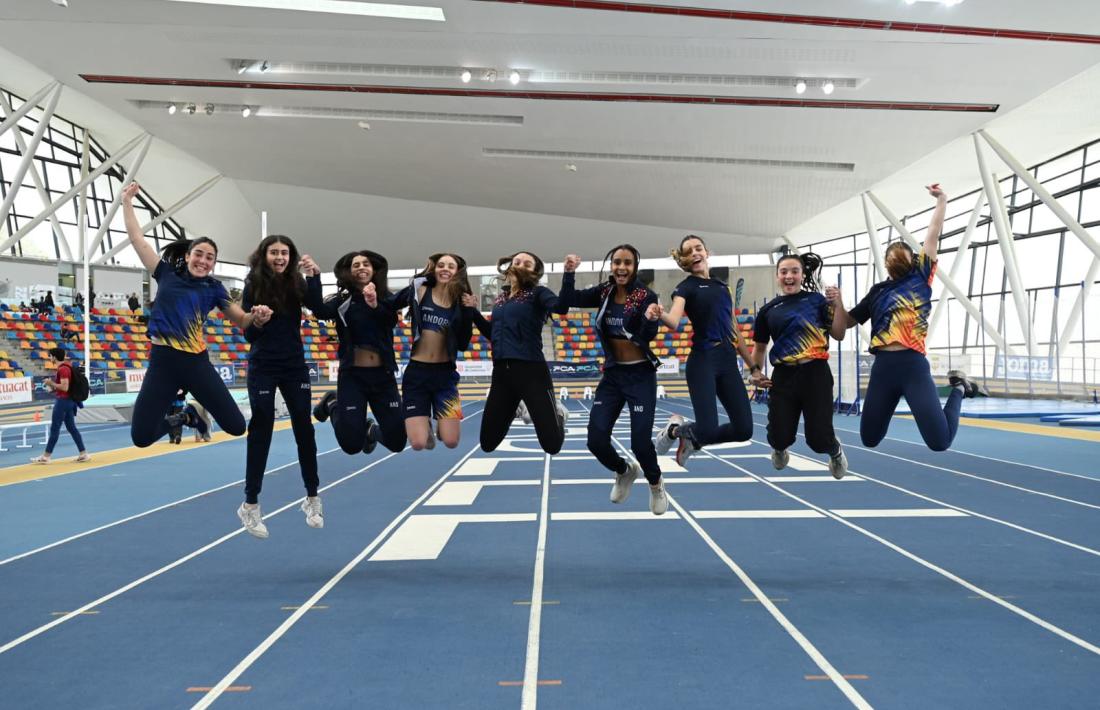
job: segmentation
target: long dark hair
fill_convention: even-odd
[[[187,272],[187,257],[193,248],[197,245],[205,243],[211,245],[217,256],[218,250],[217,244],[211,239],[207,237],[200,237],[193,240],[177,240],[170,243],[161,250],[161,260],[166,262],[178,273]]]
[[[509,276],[516,276],[518,286],[520,290],[525,290],[533,288],[539,283],[545,272],[545,268],[544,263],[539,256],[530,251],[524,250],[516,252],[509,256],[502,257],[498,259],[497,268],[498,272],[503,279],[507,280]],[[514,271],[512,267],[512,261],[518,254],[528,254],[535,260],[535,269],[530,275],[523,278],[518,277],[518,272]]]
[[[300,311],[305,291],[305,283],[298,266],[299,252],[291,239],[283,235],[270,235],[262,241],[248,259],[250,271],[246,279],[249,301],[257,305],[267,305],[277,312],[295,314]],[[267,262],[267,249],[276,244],[285,245],[289,251],[287,268],[281,274],[273,271]]]
[[[679,267],[683,270],[690,273],[691,271],[692,262],[687,258],[683,251],[683,246],[688,240],[695,239],[701,242],[709,254],[709,248],[701,237],[693,234],[689,234],[682,238],[678,248],[670,251],[669,254],[676,262]]]
[[[638,273],[640,266],[640,255],[637,249],[631,244],[620,244],[609,250],[601,263],[601,268],[599,280],[602,284],[604,281],[603,273],[604,263],[610,266],[610,262],[615,253],[620,250],[627,250],[633,255],[634,261],[634,269],[631,281],[638,279]],[[609,268],[607,283],[614,285],[614,280]]]
[[[799,260],[802,265],[803,279],[801,286],[803,291],[812,292],[820,292],[820,278],[823,265],[823,261],[821,257],[815,253],[811,252],[807,252],[803,254],[787,254],[781,257],[776,263],[776,268],[777,274],[780,265],[783,261],[793,259]]]
[[[445,252],[434,254],[428,257],[427,263],[423,270],[417,274],[413,278],[423,277],[427,279],[427,285],[430,289],[436,285],[435,270],[438,262],[443,256],[448,256],[454,259],[458,267],[454,276],[447,287],[447,292],[453,304],[460,302],[463,294],[473,293],[468,278],[466,260],[456,254]]]
[[[367,258],[372,266],[373,272],[371,281],[375,286],[379,299],[389,294],[388,283],[388,262],[386,258],[375,252],[368,250],[360,250],[347,253],[338,259],[333,269],[337,284],[340,293],[354,294],[361,290],[351,273],[351,266],[354,259],[360,256]]]

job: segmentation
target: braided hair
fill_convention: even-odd
[[[808,292],[820,292],[820,279],[823,266],[823,259],[818,255],[812,252],[807,252],[804,254],[787,254],[781,257],[777,262],[776,267],[778,272],[779,265],[785,260],[794,259],[799,260],[802,265],[803,279],[801,286],[802,290]]]

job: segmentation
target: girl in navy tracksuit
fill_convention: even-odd
[[[430,418],[438,420],[439,437],[448,448],[455,448],[459,443],[462,412],[458,388],[459,374],[456,367],[457,353],[469,347],[476,310],[464,304],[464,297],[471,293],[464,259],[454,254],[440,253],[429,257],[427,266],[413,278],[411,284],[396,295],[394,305],[399,309],[407,306],[413,341],[412,353],[402,379],[402,393],[405,427],[410,444],[414,450],[431,449],[435,443]]]
[[[247,313],[231,301],[224,285],[212,276],[217,257],[217,245],[208,238],[175,241],[165,248],[160,256],[146,240],[131,201],[141,188],[133,181],[122,193],[125,223],[130,243],[158,285],[155,303],[147,326],[152,345],[148,367],[132,413],[131,438],[138,447],[148,446],[167,434],[172,426],[182,422],[204,431],[205,422],[191,420],[190,414],[166,415],[178,391],[184,388],[209,412],[225,432],[235,436],[245,434],[245,421],[235,402],[207,356],[203,326],[209,311],[219,307],[236,326],[246,330],[262,310]]]
[[[845,310],[839,289],[831,287],[825,291],[836,312],[832,328],[833,336],[840,338],[847,328],[871,319],[870,353],[875,354],[860,421],[861,440],[865,446],[875,447],[885,436],[896,406],[904,395],[926,446],[935,451],[943,451],[950,447],[957,431],[962,398],[979,394],[979,388],[960,371],[954,370],[948,373],[952,391],[942,407],[930,369],[925,348],[932,293],[931,285],[936,271],[938,243],[944,221],[947,197],[935,183],[926,189],[937,200],[921,251],[917,254],[904,242],[893,243],[885,253],[885,265],[890,278],[874,285],[856,307],[849,312]]]
[[[575,291],[575,269],[580,259],[573,255],[567,256],[559,298],[566,307],[598,308],[595,326],[605,353],[603,376],[597,388],[588,423],[587,447],[605,467],[616,474],[610,497],[612,503],[621,503],[625,501],[637,476],[643,472],[651,487],[650,510],[659,516],[667,510],[668,502],[651,436],[655,417],[658,359],[650,350],[650,343],[657,333],[660,313],[657,294],[645,286],[637,277],[640,254],[631,244],[613,247],[603,260],[610,263],[610,278],[595,287]],[[612,431],[624,404],[628,405],[631,424],[631,448],[637,461],[629,463],[620,456],[612,444]]]
[[[708,444],[750,440],[753,428],[750,405],[737,361],[738,353],[747,364],[750,360],[750,352],[733,326],[733,304],[727,283],[709,277],[709,253],[702,239],[691,234],[682,240],[679,249],[670,252],[681,268],[691,274],[674,289],[672,307],[660,317],[667,327],[674,331],[679,329],[681,316],[686,313],[693,327],[692,347],[686,365],[686,376],[696,420],[691,422],[678,415],[671,416],[669,423],[660,433],[655,443],[658,454],[667,452],[673,440],[679,440],[676,461],[682,466],[692,454]],[[720,400],[730,420],[727,424],[719,425],[716,399]]]
[[[557,454],[564,443],[566,414],[564,408],[554,395],[552,379],[542,351],[542,329],[550,313],[564,314],[568,310],[551,290],[538,284],[544,273],[544,264],[540,258],[529,252],[518,252],[498,260],[498,269],[505,283],[494,305],[491,324],[478,312],[475,321],[482,333],[488,333],[492,343],[493,373],[482,419],[480,438],[482,450],[489,452],[494,451],[506,435],[521,403],[533,423],[540,446],[546,453]]]
[[[318,493],[319,482],[315,434],[310,414],[312,390],[301,338],[302,305],[305,297],[305,282],[299,269],[299,254],[291,238],[272,234],[263,240],[249,258],[250,271],[245,281],[242,296],[242,308],[264,307],[263,316],[255,320],[245,331],[245,338],[250,344],[247,384],[251,409],[247,442],[245,500],[237,513],[250,534],[262,538],[267,537],[258,504],[274,427],[276,390],[281,392],[290,416],[306,498],[301,507],[308,526],[316,528],[323,527],[322,505]]]
[[[388,261],[373,251],[363,250],[346,254],[337,261],[334,270],[339,289],[338,293],[328,299],[323,299],[319,267],[311,260],[303,260],[302,270],[307,273],[306,304],[319,319],[334,320],[339,338],[339,372],[336,393],[328,392],[314,409],[314,416],[321,422],[330,417],[340,447],[347,453],[371,453],[379,442],[394,453],[403,450],[406,439],[395,373],[397,368],[393,347],[393,332],[398,320],[393,298],[387,287]],[[368,405],[373,418],[367,416]]]

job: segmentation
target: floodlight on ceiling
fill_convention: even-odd
[[[521,80],[521,76],[519,72],[515,70],[512,70],[509,75],[509,82],[513,85],[518,85]]]
[[[835,86],[833,82],[826,80],[822,85],[822,90],[826,95],[830,95],[835,91]]]
[[[241,110],[241,114],[243,118],[249,118],[253,113],[253,109],[248,106],[244,106]]]
[[[205,112],[208,116],[212,116],[215,112],[216,107],[213,103],[208,103],[205,107]]]
[[[57,6],[67,8],[68,6],[68,0],[51,0],[52,3]]]
[[[445,21],[443,9],[436,7],[365,2],[349,2],[345,0],[168,0],[173,2],[247,8],[350,15],[412,20]]]
[[[805,93],[807,89],[807,83],[803,80],[796,81],[795,88],[796,93],[800,95]]]
[[[193,115],[196,113],[197,107],[195,103],[190,103],[186,105],[186,110],[189,115]]]
[[[169,115],[173,115],[177,112],[178,108],[176,104],[169,104],[167,107],[167,111]]]
[[[460,80],[464,83],[469,83],[472,79],[472,72],[467,69],[463,69],[460,75]]]

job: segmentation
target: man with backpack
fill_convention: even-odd
[[[33,464],[44,464],[49,463],[63,424],[76,444],[79,454],[74,462],[84,462],[90,460],[81,436],[75,425],[75,415],[89,395],[89,387],[87,379],[81,371],[66,360],[66,351],[59,347],[50,349],[50,356],[58,364],[54,380],[45,380],[45,386],[56,394],[56,399],[53,409],[49,437],[43,454],[30,460]]]

